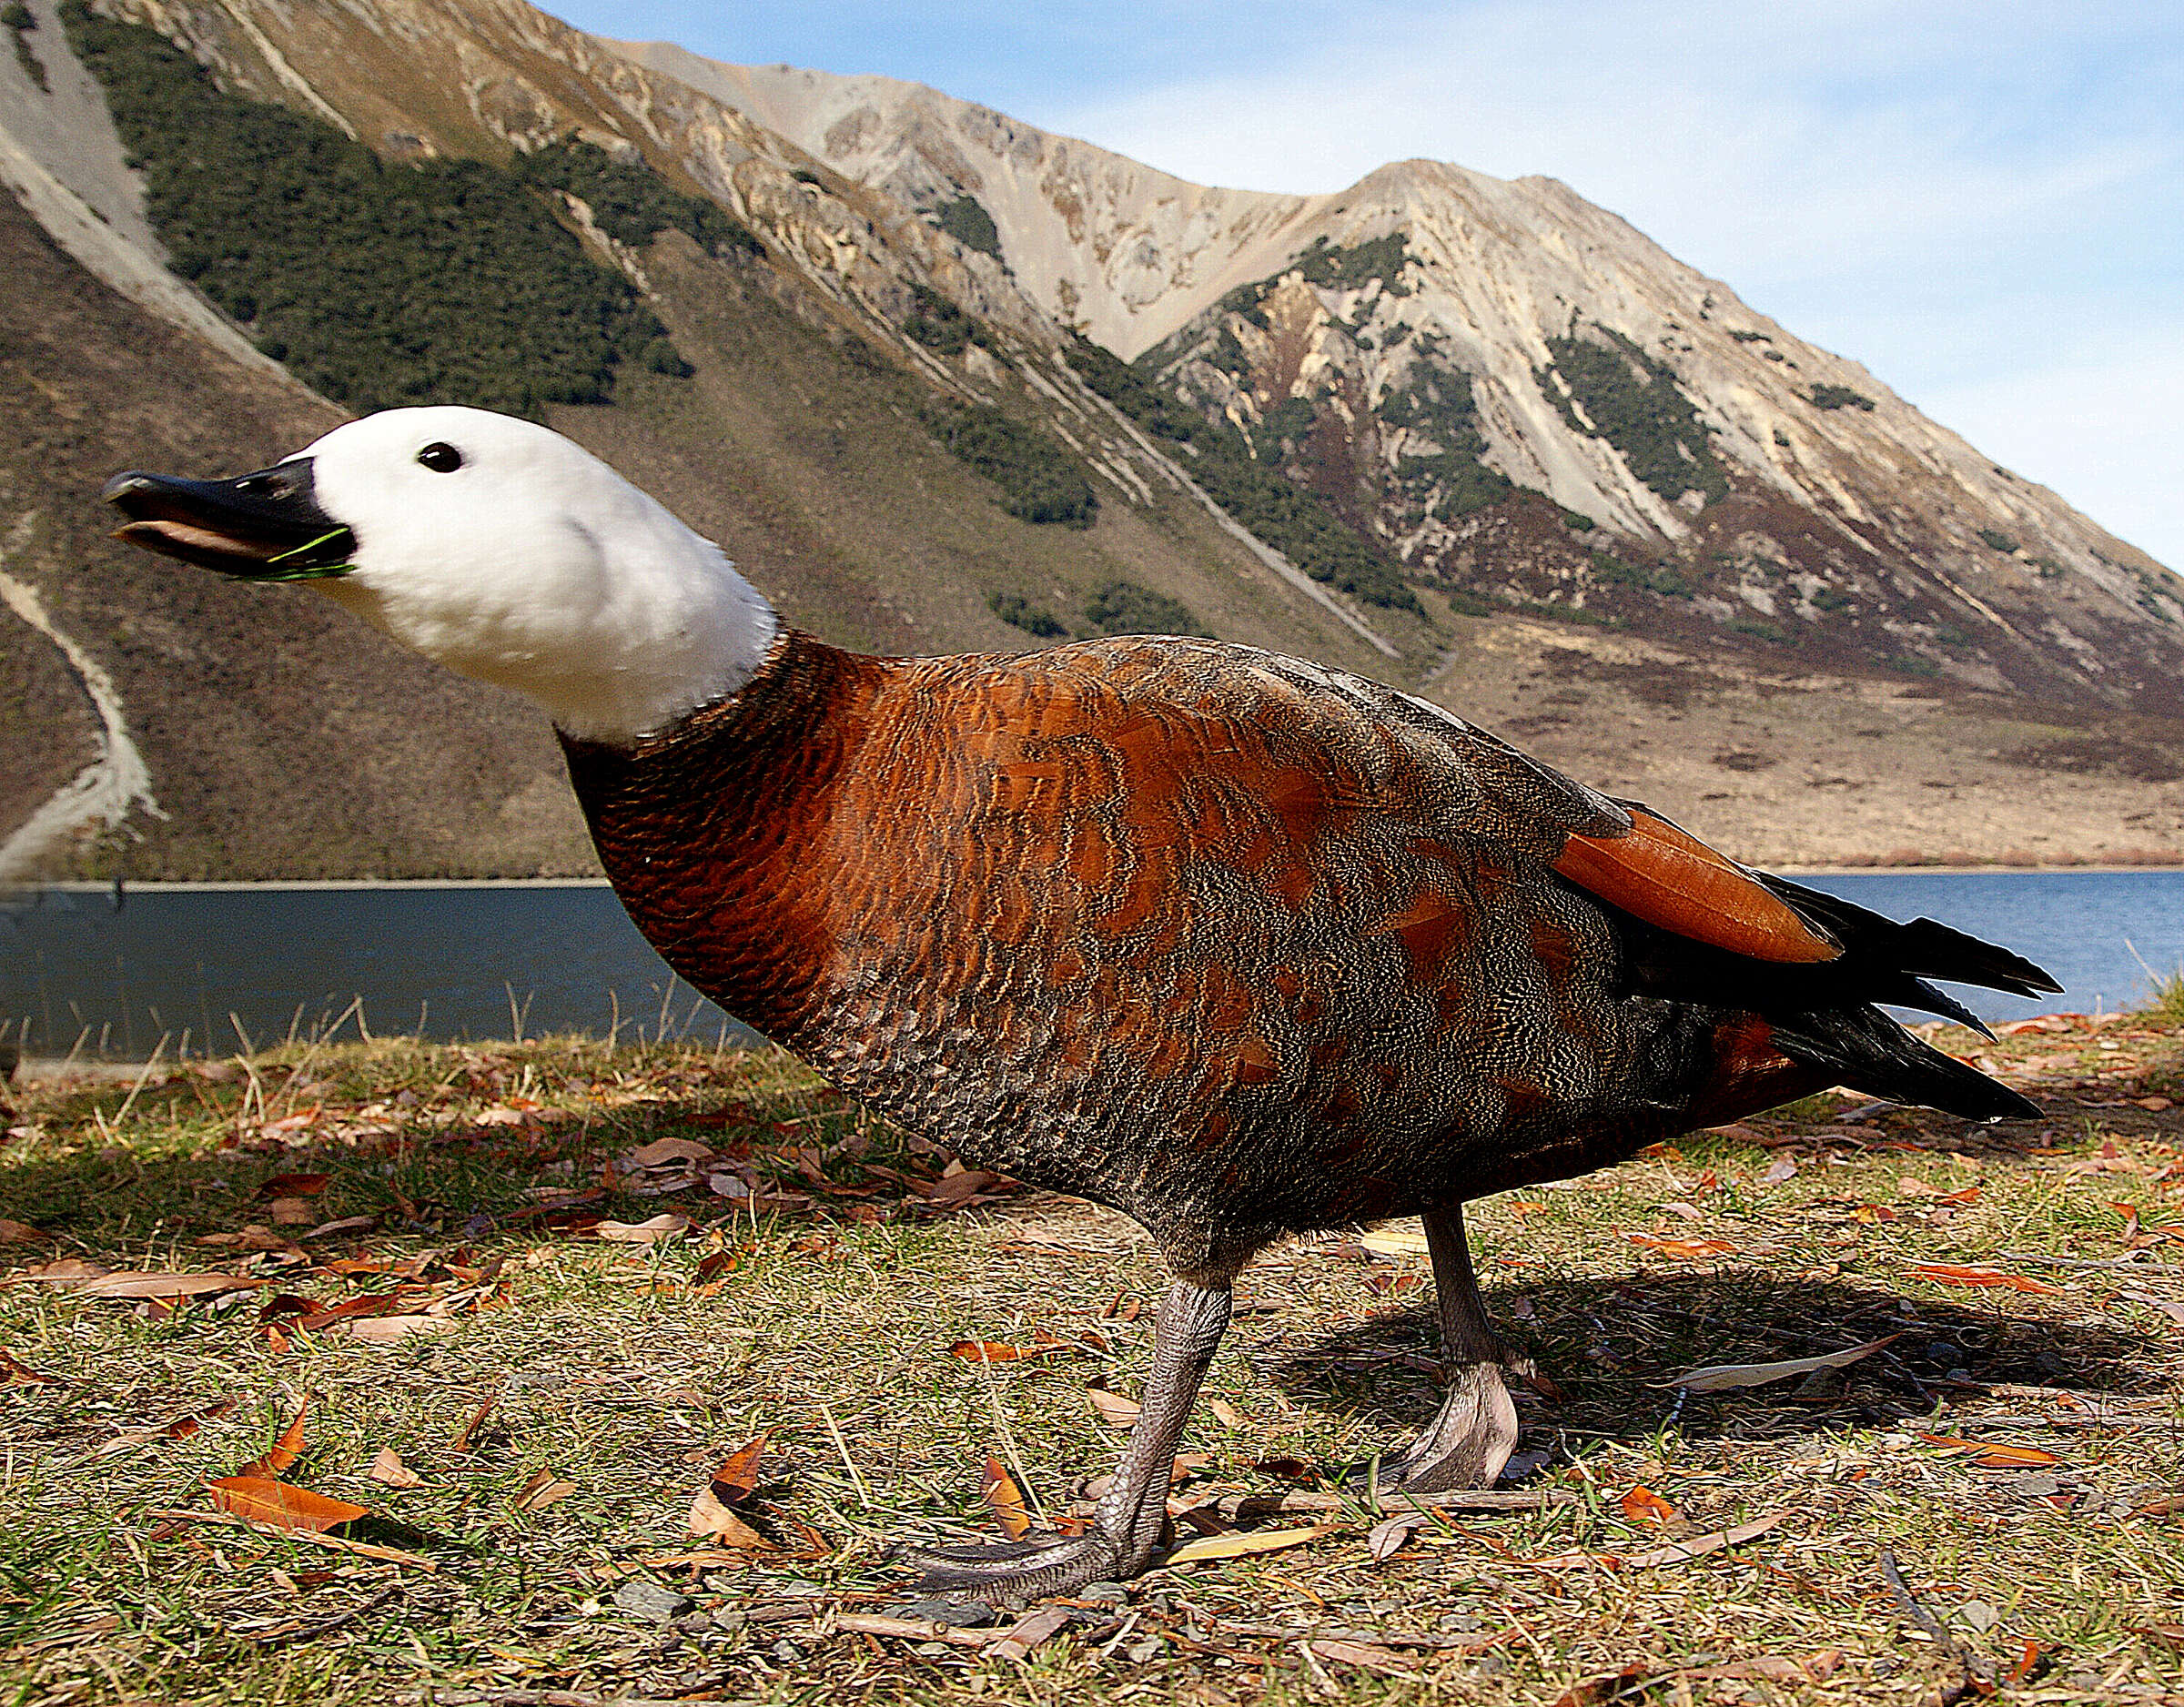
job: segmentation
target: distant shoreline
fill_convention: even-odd
[[[592,889],[610,887],[605,877],[257,880],[172,881],[165,880],[124,880],[128,893],[242,893],[524,889]],[[1783,864],[1760,868],[1784,876],[1923,876],[2118,874],[2184,873],[2184,864],[2067,864],[2027,866],[1987,864],[1971,864],[1866,865]],[[43,893],[104,895],[112,893],[113,883],[71,880],[24,886],[14,893],[26,898]]]

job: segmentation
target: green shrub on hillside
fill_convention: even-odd
[[[20,66],[30,82],[43,93],[50,93],[50,85],[46,68],[30,45],[27,34],[37,27],[36,17],[24,0],[8,0],[8,4],[0,8],[0,21],[13,33],[15,52]]]
[[[537,416],[549,402],[600,402],[611,396],[617,367],[629,359],[671,372],[682,369],[662,328],[622,275],[593,263],[539,193],[514,173],[467,159],[391,165],[322,120],[221,92],[203,66],[155,32],[96,15],[79,0],[66,0],[61,12],[72,45],[102,85],[126,147],[145,173],[147,213],[171,254],[170,266],[255,333],[265,350],[318,389],[358,410],[408,404],[461,403]]]
[[[646,246],[663,229],[679,228],[716,257],[734,252],[763,254],[764,243],[744,225],[709,199],[677,191],[657,173],[639,162],[618,160],[599,146],[569,136],[516,159],[512,170],[520,179],[539,187],[564,191],[585,201],[599,229],[617,241],[635,248]]]
[[[988,595],[987,602],[990,610],[1002,621],[1037,638],[1057,638],[1067,633],[1067,628],[1051,611],[1028,601],[1020,594],[996,591]]]
[[[1178,460],[1217,504],[1309,575],[1379,606],[1421,611],[1416,595],[1403,581],[1400,568],[1342,520],[1322,497],[1254,459],[1241,434],[1226,422],[1216,424],[1103,348],[1079,337],[1067,351],[1067,359],[1091,389],[1172,449],[1184,451]]]
[[[1577,431],[1603,439],[1622,453],[1632,472],[1653,491],[1672,502],[1694,490],[1711,503],[1727,495],[1728,482],[1694,405],[1679,389],[1672,371],[1617,332],[1594,326],[1605,343],[1572,336],[1547,339],[1551,363],[1534,375],[1540,389]],[[1569,388],[1568,396],[1552,379],[1557,373]]]
[[[903,324],[903,329],[913,338],[944,356],[959,356],[967,345],[974,343],[990,350],[996,347],[992,335],[985,326],[948,298],[923,284],[911,285],[912,307]]]
[[[936,207],[934,212],[940,228],[965,247],[999,259],[1003,258],[998,229],[989,213],[975,197],[963,195]]]
[[[924,423],[937,443],[1002,489],[1005,510],[1032,523],[1088,528],[1097,513],[1097,498],[1081,466],[1047,435],[991,406],[933,404],[924,412]]]
[[[1389,394],[1375,411],[1383,422],[1424,432],[1441,447],[1437,452],[1400,458],[1396,472],[1399,480],[1414,499],[1429,502],[1437,490],[1440,515],[1452,519],[1483,510],[1508,498],[1516,489],[1512,481],[1483,461],[1488,447],[1479,428],[1471,377],[1460,369],[1440,369],[1422,362],[1415,366],[1409,385]],[[1589,518],[1581,518],[1586,529],[1592,526]]]
[[[2019,549],[2019,543],[2011,536],[1997,530],[1982,528],[1977,530],[1977,537],[1993,550],[2007,555],[2016,553]]]
[[[1087,598],[1084,607],[1084,617],[1096,628],[1107,634],[1149,634],[1205,635],[1189,608],[1173,598],[1125,578],[1109,581]]]
[[[1815,383],[1811,389],[1810,400],[1815,408],[1825,410],[1833,410],[1847,407],[1871,413],[1876,407],[1874,400],[1850,387],[1829,383]]]

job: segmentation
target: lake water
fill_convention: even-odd
[[[105,892],[55,891],[0,907],[0,1022],[35,1055],[60,1055],[76,1046],[113,1058],[141,1059],[164,1035],[171,1053],[187,1032],[190,1053],[233,1051],[240,1028],[255,1044],[323,1032],[360,998],[358,1018],[374,1034],[478,1040],[560,1032],[749,1039],[719,1011],[679,981],[637,934],[609,889],[595,884],[131,889],[118,912]],[[2184,965],[2184,871],[2105,873],[1859,874],[1804,880],[1895,918],[1924,914],[2012,947],[2048,967],[2067,990],[2036,1002],[1960,989],[1968,1005],[1991,1021],[2043,1011],[2118,1009],[2143,997],[2150,982],[2142,962],[2165,975]]]

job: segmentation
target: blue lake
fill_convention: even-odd
[[[33,1055],[90,1054],[141,1059],[164,1035],[171,1053],[187,1032],[189,1052],[235,1050],[238,1024],[254,1044],[322,1032],[361,998],[357,1015],[372,1033],[479,1039],[567,1032],[734,1039],[738,1028],[676,977],[634,931],[611,892],[599,885],[553,885],[130,890],[118,912],[105,892],[55,891],[0,906],[0,1024]],[[1986,992],[1959,992],[1982,1016],[2001,1020],[2040,1011],[2118,1009],[2144,997],[2150,968],[2166,975],[2184,965],[2184,871],[2108,873],[1859,874],[1804,880],[1896,918],[1924,914],[2013,947],[2050,969],[2067,992],[2035,1003]]]

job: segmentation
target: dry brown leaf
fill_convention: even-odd
[[[717,1498],[711,1484],[702,1489],[692,1501],[687,1516],[687,1528],[694,1537],[715,1540],[742,1552],[769,1552],[777,1550],[773,1543],[748,1524]]]
[[[0,1386],[17,1384],[43,1386],[65,1384],[61,1379],[32,1369],[23,1363],[8,1351],[0,1348]]]
[[[675,1211],[666,1211],[636,1224],[603,1219],[589,1228],[591,1237],[615,1242],[645,1245],[681,1236],[695,1225],[690,1217]]]
[[[2059,1296],[2059,1289],[2024,1276],[2002,1272],[1986,1265],[1921,1264],[1910,1267],[1906,1271],[1910,1276],[1941,1284],[1969,1287],[1999,1288],[2027,1293]]]
[[[995,1657],[1008,1660],[1021,1660],[1033,1650],[1056,1635],[1070,1622],[1070,1611],[1060,1607],[1049,1607],[1032,1611],[1022,1618],[987,1651]]]
[[[1639,1232],[1625,1232],[1621,1236],[1630,1242],[1680,1260],[1697,1261],[1735,1253],[1737,1247],[1732,1242],[1712,1237],[1696,1238],[1671,1237]]]
[[[275,1176],[261,1183],[254,1195],[260,1200],[305,1198],[318,1195],[324,1191],[331,1177],[328,1172],[290,1173]]]
[[[48,1245],[55,1242],[55,1237],[31,1225],[0,1217],[0,1243],[38,1245]]]
[[[1421,1222],[1414,1217],[1408,1220],[1369,1228],[1359,1236],[1359,1243],[1367,1250],[1381,1256],[1421,1256],[1429,1254],[1430,1247]]]
[[[460,1452],[468,1452],[473,1449],[474,1437],[499,1399],[500,1390],[497,1387],[484,1398],[472,1413],[451,1446],[451,1449]]]
[[[1681,1520],[1681,1515],[1672,1504],[1643,1483],[1633,1486],[1620,1498],[1619,1505],[1625,1517],[1633,1521],[1664,1524]]]
[[[951,1345],[950,1354],[966,1361],[992,1363],[1031,1359],[1046,1356],[1065,1348],[1060,1343],[1022,1347],[1001,1342],[965,1340]]]
[[[1235,1407],[1222,1399],[1216,1398],[1208,1400],[1208,1407],[1210,1412],[1226,1429],[1237,1429],[1244,1427],[1244,1419]]]
[[[656,1169],[712,1160],[716,1154],[710,1146],[691,1139],[669,1136],[645,1144],[618,1159],[625,1169]]]
[[[1309,1644],[1312,1652],[1323,1660],[1358,1666],[1390,1677],[1415,1681],[1419,1678],[1413,1662],[1388,1648],[1348,1640],[1328,1638],[1312,1640]]]
[[[358,1215],[326,1222],[299,1236],[302,1239],[315,1239],[342,1232],[369,1230],[378,1227],[378,1217],[371,1215]]]
[[[6,1284],[26,1284],[78,1285],[106,1276],[110,1272],[102,1266],[81,1258],[66,1258],[33,1267],[7,1278]]]
[[[1101,1420],[1114,1426],[1127,1426],[1134,1424],[1141,1408],[1138,1402],[1100,1388],[1087,1388],[1087,1396]]]
[[[520,1511],[541,1510],[564,1499],[579,1490],[576,1485],[561,1479],[549,1469],[541,1468],[531,1475],[511,1501],[512,1509]]]
[[[1689,1370],[1664,1382],[1648,1384],[1659,1388],[1681,1387],[1696,1391],[1713,1391],[1767,1384],[1822,1369],[1845,1367],[1873,1354],[1901,1336],[1893,1335],[1837,1352],[1789,1360],[1704,1367]]]
[[[248,1520],[284,1529],[322,1532],[369,1514],[369,1509],[259,1476],[239,1475],[210,1481],[207,1486],[216,1507]]]
[[[1021,1540],[1031,1527],[1021,1489],[997,1458],[988,1455],[981,1494],[1009,1540]]]
[[[1995,1469],[2016,1468],[2044,1468],[2060,1464],[2063,1460],[2057,1455],[2043,1449],[1923,1432],[1917,1438],[1954,1452],[1970,1457],[1978,1467]]]
[[[409,1467],[392,1448],[381,1447],[366,1470],[370,1479],[390,1488],[406,1490],[423,1486],[423,1479]]]
[[[1725,1530],[1693,1537],[1674,1544],[1638,1553],[1623,1555],[1621,1562],[1628,1568],[1648,1568],[1681,1562],[1744,1542],[1774,1529],[1785,1520],[1787,1513],[1779,1513]]]
[[[1417,1511],[1400,1511],[1381,1520],[1372,1527],[1367,1538],[1369,1555],[1374,1562],[1383,1561],[1400,1550],[1417,1530],[1431,1526],[1434,1520],[1429,1513]]]
[[[726,1505],[739,1505],[751,1498],[758,1484],[757,1468],[773,1431],[768,1429],[734,1449],[711,1475],[709,1484],[713,1496]]]
[[[388,1346],[399,1344],[412,1337],[434,1335],[452,1331],[457,1324],[450,1318],[416,1315],[392,1315],[349,1318],[334,1325],[336,1330],[343,1335],[372,1345]]]
[[[276,1479],[292,1467],[301,1454],[305,1439],[304,1428],[308,1409],[308,1398],[307,1394],[299,1402],[294,1418],[274,1444],[266,1453],[245,1467],[238,1474],[244,1477]]]
[[[1253,1531],[1206,1537],[1185,1543],[1162,1562],[1169,1566],[1202,1561],[1240,1557],[1281,1550],[1310,1543],[1331,1532],[1336,1525],[1321,1524],[1302,1528]]]
[[[203,1273],[183,1274],[118,1271],[90,1279],[80,1288],[79,1297],[136,1299],[167,1299],[200,1296],[269,1285],[266,1278],[229,1273]]]
[[[316,1221],[316,1214],[308,1200],[301,1197],[276,1198],[268,1206],[268,1219],[276,1226],[297,1227],[309,1227]]]

